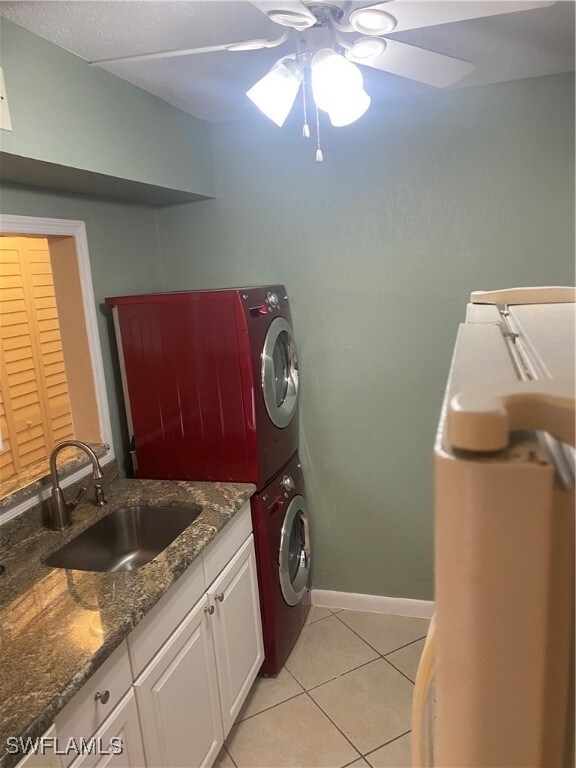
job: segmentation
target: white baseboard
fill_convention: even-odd
[[[311,589],[311,600],[313,605],[335,609],[346,609],[413,617],[426,618],[431,618],[434,612],[434,601],[399,598],[324,590]]]

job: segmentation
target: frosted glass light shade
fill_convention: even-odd
[[[337,104],[333,105],[328,114],[332,125],[336,127],[342,127],[350,124],[356,121],[366,112],[370,105],[371,99],[367,92],[363,88],[354,94],[351,94],[344,100]]]
[[[363,82],[362,76],[358,68],[352,63],[331,49],[325,48],[317,52],[314,56],[311,63],[311,80],[314,99],[317,106],[324,111],[329,111],[330,107],[341,98],[342,94],[357,88],[362,88]]]
[[[247,91],[246,95],[262,112],[278,126],[282,126],[292,107],[299,89],[301,80],[299,76],[291,71],[280,61],[275,64],[270,71]]]
[[[331,49],[326,48],[317,52],[311,61],[311,78],[314,100],[319,109],[327,112],[333,125],[339,127],[350,124],[363,115],[370,105],[371,99],[363,88],[363,77],[357,66]]]

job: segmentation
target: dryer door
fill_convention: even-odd
[[[263,395],[267,411],[274,425],[280,428],[286,427],[290,422],[297,408],[298,391],[298,366],[296,346],[292,329],[289,323],[284,318],[278,317],[270,324],[265,340],[262,356],[262,369],[261,374]]]
[[[293,497],[288,507],[281,534],[279,565],[279,576],[281,589],[284,600],[291,606],[296,605],[302,598],[309,583],[311,560],[311,554],[309,538],[307,506],[304,497],[298,495]]]

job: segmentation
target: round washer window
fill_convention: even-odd
[[[284,331],[277,336],[272,355],[272,359],[275,390],[275,404],[277,408],[281,407],[285,400],[287,395],[290,378],[289,347],[290,340],[287,333]]]
[[[305,498],[300,495],[293,497],[288,507],[281,534],[279,572],[279,577],[282,594],[284,599],[288,605],[295,605],[302,599],[309,582],[311,555],[307,531],[307,508]]]
[[[298,367],[297,352],[292,329],[288,322],[283,318],[278,317],[272,321],[267,333],[262,354],[262,387],[265,405],[270,418],[276,427],[283,428],[289,424],[296,410],[298,395]]]

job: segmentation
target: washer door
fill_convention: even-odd
[[[279,577],[282,594],[285,601],[291,606],[295,605],[302,599],[309,582],[311,559],[311,553],[309,540],[307,506],[304,497],[297,495],[291,501],[288,507],[281,534],[279,560]]]
[[[297,408],[298,391],[298,367],[296,346],[292,329],[289,323],[283,318],[277,317],[270,325],[265,339],[262,357],[262,390],[267,411],[274,425],[280,428],[286,427],[290,422]]]

